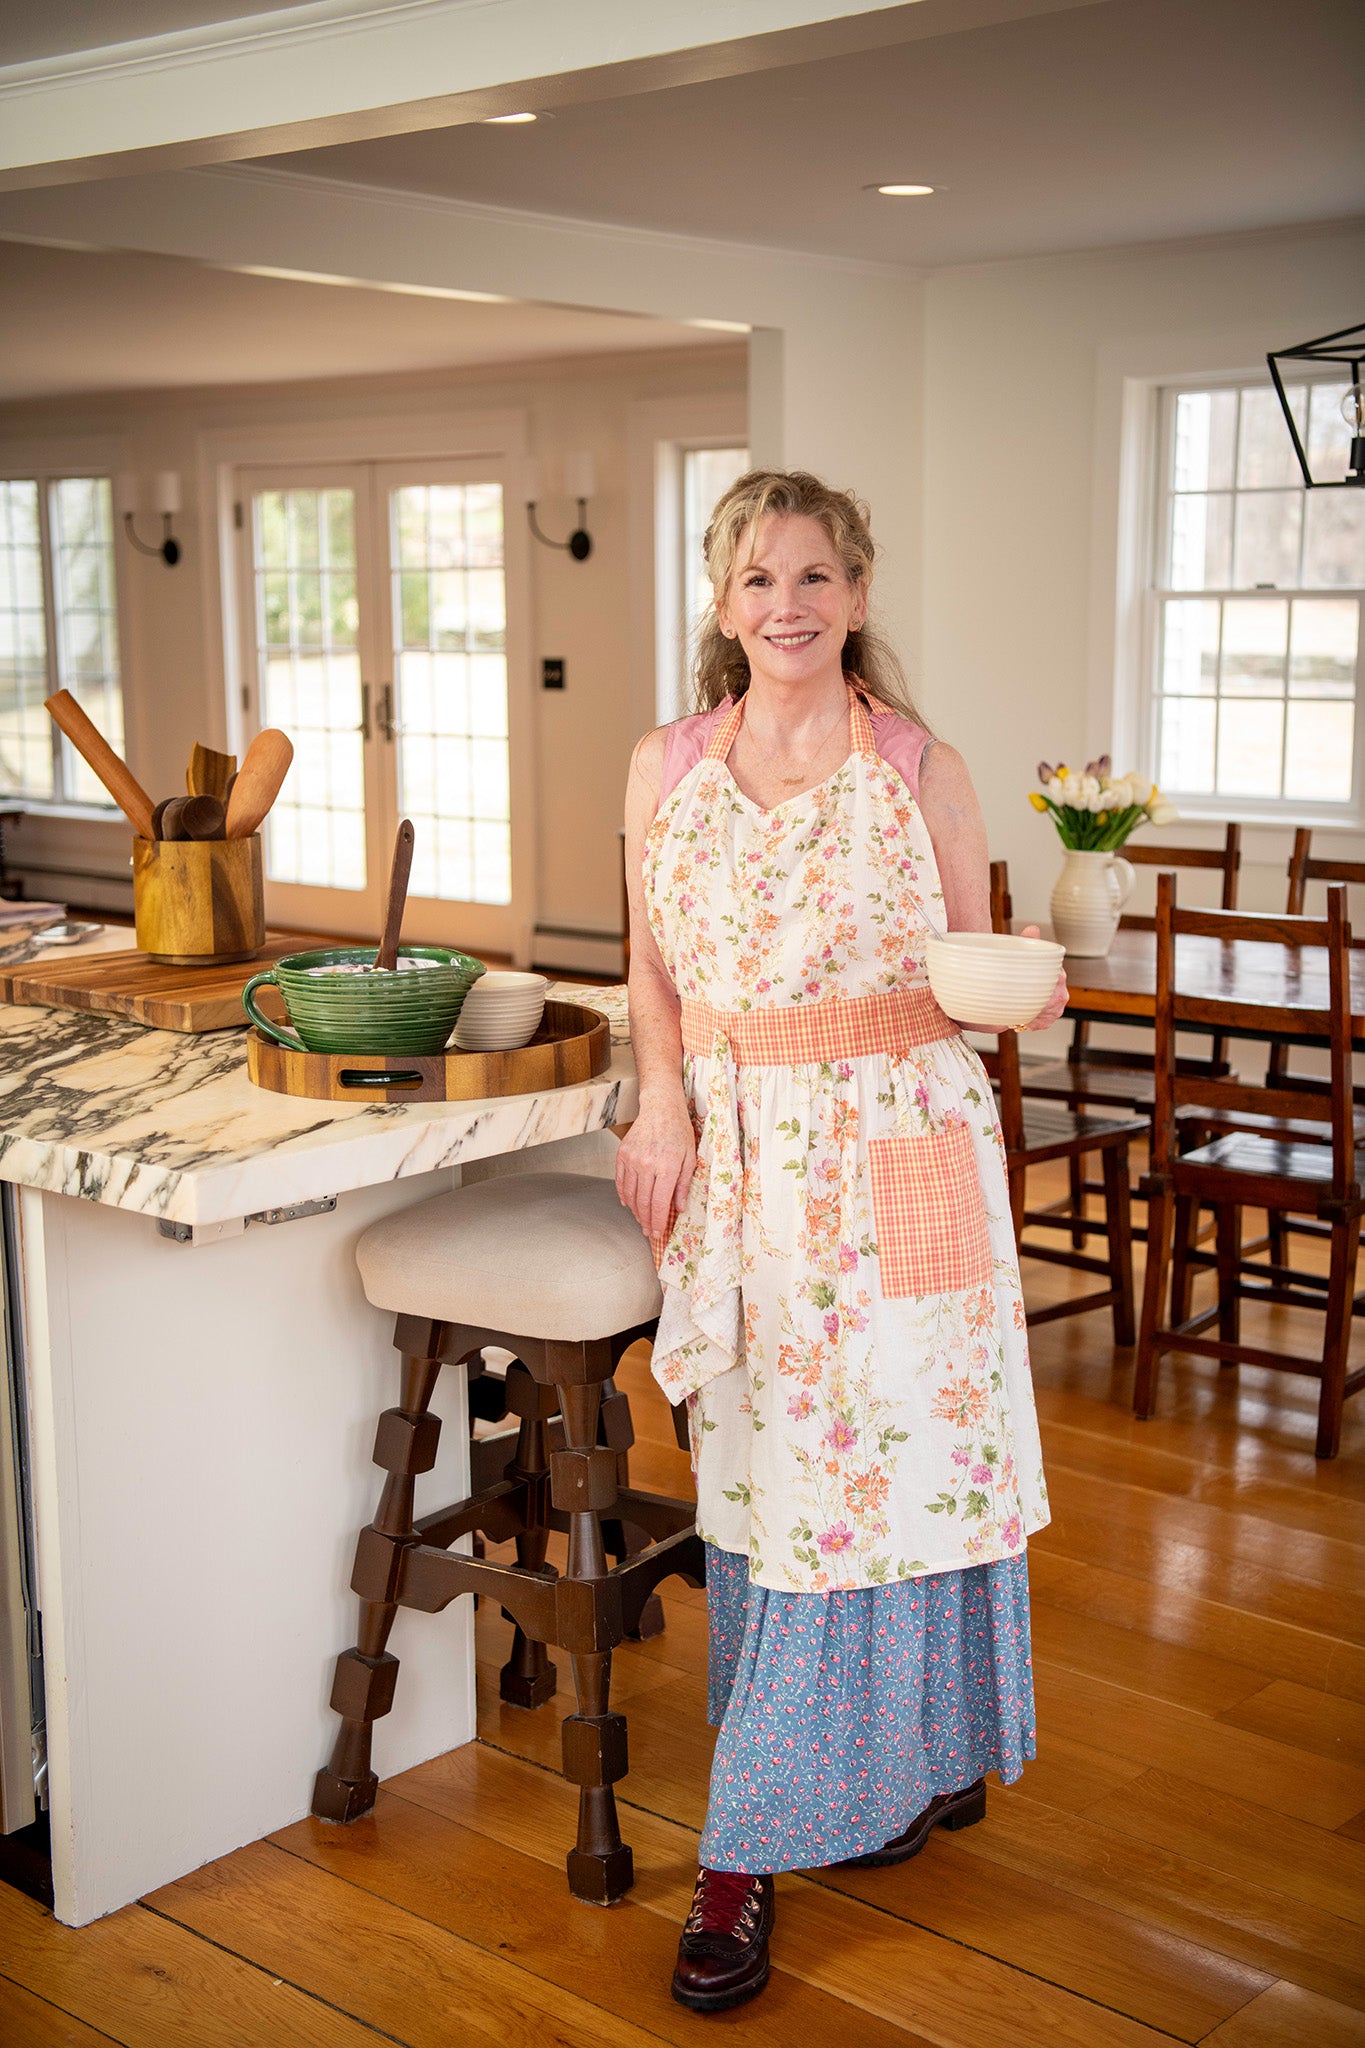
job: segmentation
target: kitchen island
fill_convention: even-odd
[[[357,1236],[375,1220],[457,1185],[461,1163],[602,1128],[634,1115],[635,1085],[619,991],[574,990],[613,1015],[613,1065],[596,1081],[556,1092],[458,1104],[333,1104],[267,1094],[248,1082],[243,1032],[182,1035],[79,1012],[0,1006],[0,1180],[9,1183],[20,1272],[38,1594],[42,1620],[56,1916],[78,1926],[213,1858],[302,1816],[334,1729],[328,1702],[334,1656],[355,1634],[349,1575],[356,1532],[372,1514],[379,1476],[370,1461],[376,1415],[397,1393],[391,1316],[365,1302],[352,1255]],[[400,1613],[391,1646],[404,1665],[395,1709],[376,1729],[376,1768],[389,1774],[471,1739],[475,1727],[471,1602],[464,1598],[440,1618]],[[437,1467],[419,1483],[418,1510],[468,1490],[464,1373],[446,1371],[433,1404],[445,1423]]]

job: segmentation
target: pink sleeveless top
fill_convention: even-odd
[[[925,730],[873,701],[866,700],[878,754],[896,771],[914,799],[918,802],[920,773],[923,757],[935,741]],[[674,721],[666,730],[662,781],[657,808],[661,808],[678,784],[701,761],[713,734],[732,708],[734,699],[727,697],[713,710]]]

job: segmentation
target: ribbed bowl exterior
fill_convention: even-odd
[[[931,990],[939,1004],[953,1020],[994,1029],[1017,1029],[1031,1022],[1043,1009],[1054,991],[1064,949],[1047,941],[1002,939],[998,946],[991,944],[992,935],[963,934],[950,939],[931,939],[926,942],[926,963]]]
[[[398,957],[423,959],[434,964],[422,969],[360,975],[318,973],[322,968],[351,965],[373,966],[373,947],[330,948],[283,957],[272,970],[293,1026],[309,1050],[352,1053],[437,1053],[447,1045],[469,990],[485,970],[482,961],[448,948],[401,945]]]

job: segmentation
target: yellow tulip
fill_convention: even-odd
[[[1029,800],[1033,808],[1041,814],[1045,814],[1048,807],[1046,799],[1037,791],[1029,793]]]

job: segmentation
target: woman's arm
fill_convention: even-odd
[[[934,849],[944,895],[946,930],[988,933],[991,929],[988,842],[984,821],[965,761],[957,749],[938,741],[924,755],[921,768],[919,802]],[[1064,971],[1047,1006],[1023,1029],[1042,1030],[1058,1021],[1066,1006],[1068,993]],[[1037,926],[1026,926],[1022,936],[1038,937]]]
[[[941,741],[928,748],[921,765],[919,802],[932,842],[943,890],[946,930],[988,933],[991,929],[988,842],[984,820],[965,760],[956,749]]]
[[[660,955],[645,912],[642,871],[645,836],[659,804],[666,728],[647,733],[634,750],[627,790],[625,855],[631,938],[629,989],[632,1044],[639,1082],[640,1108],[618,1156],[616,1179],[619,1194],[646,1232],[657,1235],[667,1227],[671,1210],[682,1205],[695,1167],[695,1138],[682,1084],[682,1052],[679,1001]]]

